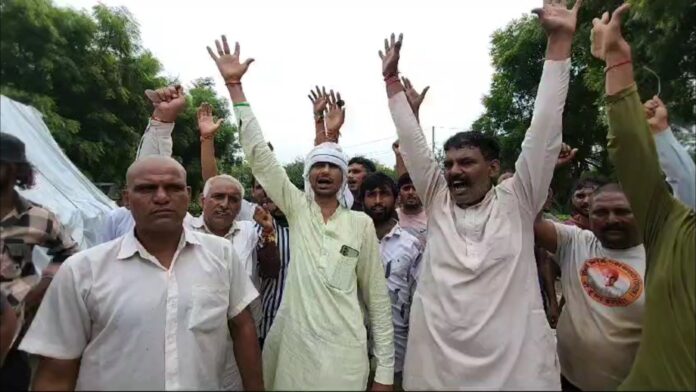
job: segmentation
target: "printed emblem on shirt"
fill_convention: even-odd
[[[580,271],[580,276],[581,284],[586,293],[594,300],[606,306],[627,306],[631,304],[640,297],[643,290],[643,282],[641,277],[633,267],[618,261],[607,258],[593,258],[585,261]]]

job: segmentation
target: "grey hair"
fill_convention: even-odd
[[[239,180],[234,177],[230,175],[224,174],[214,176],[208,179],[205,183],[203,191],[203,197],[207,197],[209,193],[211,185],[214,181],[222,179],[230,181],[240,192],[241,198],[244,198],[245,192],[244,188]]]

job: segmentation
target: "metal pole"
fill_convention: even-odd
[[[433,155],[435,152],[435,126],[432,126],[431,141],[432,139],[432,149]]]

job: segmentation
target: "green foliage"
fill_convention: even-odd
[[[0,0],[0,93],[18,101],[34,106],[43,113],[45,122],[56,140],[71,160],[93,181],[122,183],[127,168],[133,160],[141,136],[153,107],[144,95],[145,90],[165,86],[168,81],[160,75],[161,65],[151,53],[141,47],[138,26],[126,8],[109,8],[101,4],[94,7],[91,14],[54,6],[50,0]],[[196,193],[201,188],[200,163],[200,147],[195,114],[197,106],[204,101],[211,103],[217,116],[228,118],[230,113],[225,100],[214,95],[212,79],[199,79],[188,93],[188,106],[177,122],[174,132],[174,155],[187,169],[190,183]],[[231,165],[238,161],[235,154],[240,149],[234,137],[236,130],[232,124],[227,121],[216,137],[217,155],[221,165]]]
[[[657,79],[642,67],[647,65],[661,77],[661,98],[669,106],[671,121],[694,125],[696,54],[696,8],[689,0],[673,0],[653,1],[632,1],[633,10],[623,29],[632,47],[637,80],[642,98],[646,100],[657,92]],[[531,120],[535,98],[543,64],[546,38],[534,16],[514,20],[493,34],[491,54],[494,71],[490,92],[482,99],[486,112],[472,125],[472,129],[497,135],[501,143],[502,169],[512,169],[521,149],[521,143]],[[561,198],[565,198],[574,178],[578,178],[583,172],[594,171],[607,175],[613,173],[606,152],[606,120],[603,112],[604,76],[602,63],[591,56],[589,35],[592,25],[591,20],[606,11],[613,11],[622,1],[587,0],[580,11],[578,29],[574,40],[569,90],[564,117],[563,139],[565,143],[579,149],[577,159],[569,167],[559,170],[554,177],[554,187]]]

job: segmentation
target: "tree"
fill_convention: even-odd
[[[160,75],[162,65],[149,51],[141,47],[138,25],[126,8],[111,8],[98,4],[90,13],[54,6],[50,0],[0,0],[0,92],[8,97],[33,106],[40,110],[49,129],[69,158],[93,181],[122,183],[127,168],[133,160],[141,136],[153,109],[143,92],[166,85],[168,81]],[[174,133],[174,155],[187,168],[189,184],[197,191],[201,188],[200,167],[200,148],[195,116],[196,107],[205,100],[212,104],[217,116],[228,118],[230,113],[225,100],[215,95],[211,79],[198,79],[188,93],[188,107],[178,120]],[[235,164],[239,146],[234,137],[235,127],[227,121],[216,137],[217,153],[221,165]]]
[[[633,57],[640,94],[645,99],[657,93],[657,78],[641,65],[646,65],[661,77],[661,98],[669,105],[671,121],[686,124],[694,124],[694,108],[696,104],[696,62],[694,58],[696,51],[696,29],[692,21],[696,19],[696,8],[687,0],[646,1],[631,1],[633,7],[632,16],[625,24],[624,30],[633,48]],[[501,143],[502,167],[511,170],[520,151],[523,138],[531,119],[536,92],[542,69],[546,39],[535,17],[523,17],[513,21],[492,35],[491,55],[494,71],[490,91],[483,99],[485,113],[472,125],[472,129],[496,135]],[[578,160],[554,175],[554,188],[561,197],[567,197],[572,178],[578,178],[583,172],[594,171],[607,175],[612,173],[606,150],[607,127],[603,107],[604,81],[603,64],[591,57],[589,35],[592,25],[591,20],[605,12],[614,10],[622,1],[586,0],[580,12],[573,50],[569,90],[564,117],[563,137],[565,142],[579,149]]]

